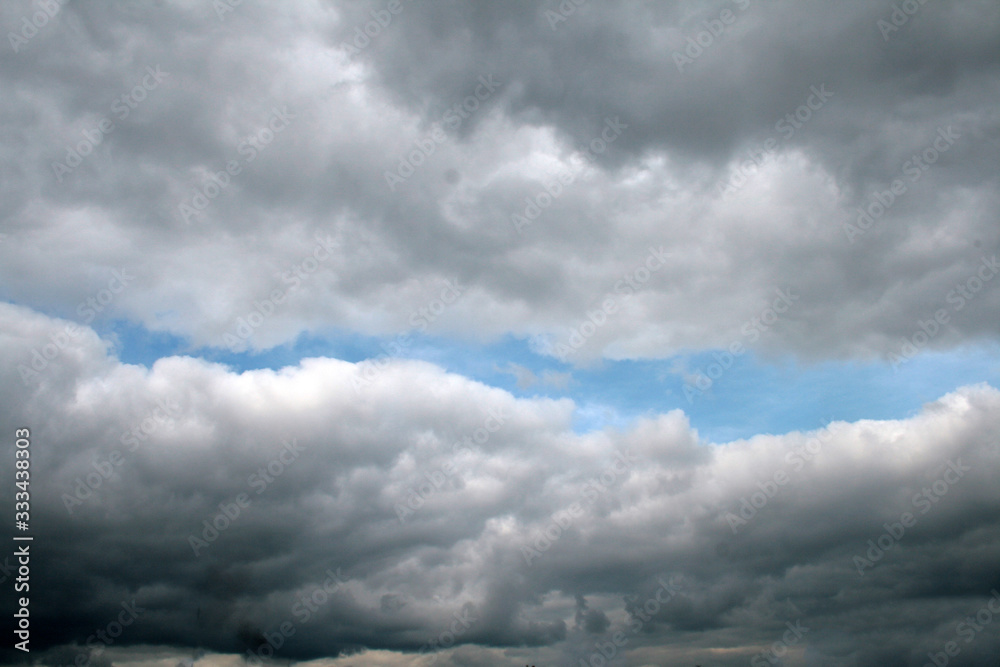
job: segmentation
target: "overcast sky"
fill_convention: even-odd
[[[1000,5],[993,0],[672,0],[663,2],[576,0],[214,0],[11,0],[0,7],[0,418],[5,476],[14,479],[14,429],[31,428],[31,655],[3,646],[3,664],[233,667],[260,659],[326,667],[528,665],[808,665],[842,667],[994,664],[1000,649],[1000,186]],[[4,614],[15,608],[10,555],[3,563]],[[0,500],[13,510],[15,487],[3,484]]]

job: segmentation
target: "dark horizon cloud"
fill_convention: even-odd
[[[586,369],[657,359],[696,387],[713,360],[760,405],[782,400],[773,385],[729,369],[737,356],[841,369],[869,397],[860,363],[895,368],[919,354],[982,353],[984,371],[997,363],[999,293],[1000,5],[993,1],[729,0],[630,1],[324,0],[291,2],[136,0],[119,3],[17,0],[0,7],[0,238],[0,426],[32,430],[32,656],[3,647],[4,664],[177,665],[228,667],[267,645],[275,659],[323,666],[532,664],[922,666],[939,654],[957,666],[994,664],[1000,642],[991,601],[999,594],[998,389],[985,380],[952,386],[897,419],[841,420],[714,441],[663,400],[623,418],[601,402],[565,398]],[[204,358],[217,351],[253,355],[339,337],[379,340],[387,355],[358,361],[304,354],[279,369],[239,370]],[[161,354],[147,367],[122,362],[121,322],[148,337],[175,335],[187,354]],[[518,395],[448,369],[460,354],[513,379]],[[526,358],[497,361],[483,350],[501,341],[524,343]],[[410,358],[431,336],[442,348],[423,361]],[[580,433],[580,415],[600,426]]]
[[[986,385],[961,388],[904,420],[819,424],[816,429],[710,445],[700,440],[680,410],[638,421],[625,429],[576,434],[569,427],[570,401],[524,400],[420,362],[393,361],[357,398],[350,384],[360,365],[329,359],[306,359],[299,367],[239,373],[192,358],[163,358],[150,369],[119,364],[90,332],[74,358],[58,358],[42,376],[41,391],[27,395],[12,370],[6,370],[3,423],[33,423],[34,526],[39,536],[32,570],[46,584],[32,597],[37,641],[48,664],[115,620],[125,604],[142,610],[112,648],[138,659],[127,647],[158,646],[236,655],[270,640],[282,658],[305,660],[356,654],[347,664],[381,664],[376,650],[415,658],[434,641],[569,665],[621,631],[631,651],[739,665],[781,637],[785,621],[808,627],[806,660],[873,665],[892,653],[908,665],[945,642],[965,616],[982,607],[1000,584],[995,566],[1000,510],[996,494],[1000,392]],[[12,369],[39,337],[62,330],[61,322],[5,305],[4,369]],[[990,627],[962,652],[974,664],[1000,649],[1000,639]],[[138,444],[125,438],[135,427],[147,436]],[[435,387],[435,395],[408,392],[412,386]],[[457,649],[448,659],[464,665]]]

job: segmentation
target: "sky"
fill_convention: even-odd
[[[993,665],[1000,652],[1000,223],[1000,6],[992,0],[624,0],[212,0],[10,0],[0,11],[0,420],[3,506],[30,516],[0,560],[0,587],[11,640],[0,648],[0,664],[46,667],[230,667],[265,664],[331,667],[530,665],[911,667]],[[30,549],[30,580],[18,583],[18,550]]]

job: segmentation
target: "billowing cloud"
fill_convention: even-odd
[[[128,9],[69,3],[5,60],[0,72],[5,88],[19,91],[0,104],[7,138],[1,278],[12,301],[44,299],[66,316],[115,268],[132,270],[136,278],[109,312],[208,346],[226,347],[226,334],[258,349],[336,327],[390,336],[417,326],[485,341],[510,332],[565,344],[610,297],[618,302],[572,359],[665,357],[689,348],[726,346],[785,289],[798,296],[793,310],[756,345],[812,357],[888,357],[942,309],[948,320],[926,345],[940,349],[995,336],[994,318],[1000,299],[990,280],[996,272],[996,161],[1000,138],[995,110],[998,8],[988,2],[928,3],[893,31],[891,3],[756,2],[598,3],[423,3],[392,3],[296,3],[275,7],[243,3],[228,10],[181,3],[132,3]],[[447,280],[465,286],[461,300],[433,322],[415,314],[435,299]],[[5,22],[13,27],[36,6],[26,1],[6,6]],[[262,318],[245,339],[237,334],[240,318]],[[337,239],[315,262],[316,237]]]
[[[445,648],[456,665],[472,650],[553,660],[585,657],[620,631],[628,641],[620,649],[667,663],[683,658],[738,664],[781,639],[786,621],[809,629],[799,646],[816,659],[873,664],[884,654],[918,657],[952,639],[956,624],[986,603],[996,583],[998,428],[1000,393],[986,385],[961,388],[902,421],[833,422],[817,429],[715,444],[701,440],[680,410],[639,420],[626,429],[576,434],[571,428],[571,401],[522,399],[420,362],[393,361],[369,384],[359,384],[360,365],[329,359],[307,359],[295,367],[238,373],[194,358],[166,357],[148,369],[120,363],[88,331],[38,373],[45,391],[25,393],[17,373],[39,339],[58,337],[66,323],[7,305],[2,309],[5,394],[2,422],[31,427],[33,515],[38,541],[32,571],[44,572],[45,584],[33,597],[37,642],[72,645],[112,623],[127,609],[141,610],[114,647],[171,645],[229,655],[279,645],[278,655],[303,660],[372,651],[411,654]],[[992,627],[962,651],[971,656],[994,655],[999,643]],[[383,664],[365,652],[353,664]]]
[[[660,664],[983,665],[1000,653],[998,449],[996,374],[950,382],[959,353],[994,364],[1000,302],[998,205],[1000,6],[986,0],[868,2],[685,0],[679,2],[308,0],[287,3],[21,0],[3,4],[0,115],[0,414],[8,479],[15,479],[18,428],[30,432],[31,656],[6,647],[4,662],[227,666],[273,659],[328,665]],[[726,406],[770,411],[800,385],[753,370],[778,358],[852,377],[858,400],[904,388],[876,373],[932,350],[947,355],[928,403],[890,402],[895,419],[847,419],[769,428],[802,416],[809,391],[749,438],[715,437],[733,427]],[[693,425],[717,399],[712,434]],[[0,579],[12,579],[16,555],[6,555]],[[0,498],[14,508],[19,488],[7,484]],[[834,391],[817,385],[817,404]]]

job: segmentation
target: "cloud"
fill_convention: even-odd
[[[45,370],[46,392],[26,392],[15,367],[31,358],[31,348],[65,328],[65,322],[5,304],[1,309],[5,396],[0,421],[32,429],[33,526],[47,541],[31,562],[48,582],[33,598],[39,642],[51,646],[80,642],[114,619],[123,602],[144,609],[115,646],[168,645],[237,654],[276,638],[288,622],[279,655],[302,660],[368,651],[415,652],[442,647],[453,662],[497,648],[535,647],[550,657],[586,650],[620,630],[629,634],[628,649],[666,660],[685,654],[707,662],[713,647],[729,646],[728,664],[751,657],[799,617],[809,627],[808,650],[817,656],[852,656],[861,664],[874,664],[870,646],[881,645],[914,657],[946,640],[958,621],[990,596],[998,510],[993,483],[1000,461],[996,432],[1000,392],[986,385],[960,388],[905,420],[834,422],[815,431],[768,435],[714,445],[702,442],[680,410],[640,419],[623,429],[577,434],[570,428],[575,407],[569,400],[521,399],[422,362],[393,361],[358,399],[350,385],[360,366],[332,359],[307,359],[290,368],[235,373],[223,366],[187,357],[163,358],[148,369],[120,363],[87,331]],[[458,472],[403,524],[393,506],[447,464]],[[132,452],[120,440],[168,397],[179,405],[173,425],[156,429]],[[855,560],[908,510],[917,520],[877,561],[860,572]],[[125,460],[79,504],[66,505],[79,483],[117,452]],[[462,446],[492,409],[504,422],[482,445]],[[668,577],[677,581],[677,593],[662,605],[644,604]],[[996,635],[984,631],[970,655],[996,650]],[[963,472],[942,495],[935,482],[957,464]],[[195,556],[192,535],[209,542]],[[913,500],[928,488],[938,502]],[[629,625],[642,619],[643,631],[630,634]],[[284,455],[293,440],[302,453]]]
[[[31,431],[32,640],[39,662],[156,665],[190,661],[219,667],[271,657],[320,665],[577,664],[596,655],[642,664],[746,664],[784,642],[789,663],[844,665],[923,664],[959,637],[963,664],[984,664],[1000,652],[999,626],[978,618],[998,589],[998,389],[985,383],[959,384],[898,419],[838,421],[711,443],[682,410],[633,409],[650,366],[615,361],[665,359],[653,388],[672,372],[702,393],[746,351],[758,366],[778,358],[838,370],[862,361],[894,369],[925,352],[994,349],[1000,308],[996,91],[1000,67],[1000,5],[974,0],[947,3],[697,0],[672,3],[510,1],[502,3],[384,0],[271,3],[133,1],[115,4],[15,0],[0,11],[8,48],[0,68],[0,198],[0,426]],[[132,337],[181,341],[147,366],[126,363]],[[294,358],[285,367],[238,370],[214,361],[265,353]],[[473,379],[510,374],[526,398]],[[775,403],[778,372],[744,405]],[[535,356],[484,362],[515,340]],[[296,351],[344,340],[340,358]],[[542,396],[586,384],[581,402]],[[359,341],[390,340],[373,360]],[[578,432],[587,420],[615,426]],[[721,409],[712,427],[729,428]]]
[[[970,278],[1000,247],[991,212],[997,208],[995,165],[1000,139],[989,91],[997,79],[997,7],[971,1],[923,7],[886,42],[877,25],[892,14],[891,4],[685,2],[669,7],[586,3],[551,30],[545,3],[506,3],[503,7],[403,2],[386,27],[376,25],[384,4],[293,3],[280,8],[243,5],[223,14],[184,4],[136,3],[124,9],[68,4],[0,72],[4,87],[24,91],[1,107],[11,139],[5,157],[22,165],[5,177],[0,274],[9,301],[48,304],[64,317],[123,264],[136,272],[136,282],[100,316],[125,318],[214,347],[276,289],[288,297],[247,342],[258,350],[345,325],[365,334],[396,335],[413,327],[413,312],[433,300],[446,279],[469,286],[462,301],[428,326],[435,333],[487,341],[508,334],[566,339],[607,294],[632,296],[573,359],[663,358],[691,348],[726,347],[781,288],[801,294],[799,307],[752,346],[810,358],[888,358]],[[996,336],[992,318],[1000,299],[990,283],[928,347],[947,349]],[[727,8],[739,15],[699,58],[679,72],[673,60]],[[619,282],[641,263],[652,245],[670,252],[670,263],[636,290]],[[317,232],[341,239],[330,260],[295,284],[295,268],[309,258]],[[862,236],[848,239],[866,209],[892,195],[893,203]],[[391,192],[385,178],[403,159],[422,163]],[[521,234],[512,222],[527,201],[546,206]],[[379,35],[356,54],[345,46],[373,20]],[[74,151],[89,154],[60,181],[52,169]],[[25,0],[7,8],[11,25],[35,7]],[[739,175],[747,182],[727,197],[717,187]],[[933,149],[941,131],[955,138],[945,153]],[[600,139],[609,122],[623,128],[612,143]],[[169,73],[154,84],[147,67]]]

